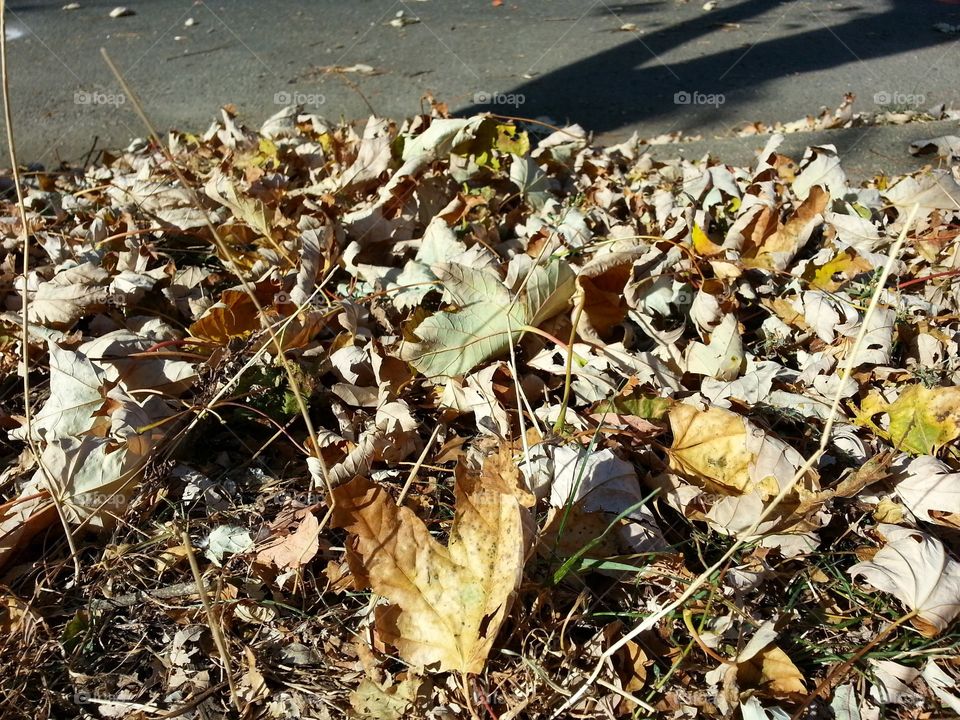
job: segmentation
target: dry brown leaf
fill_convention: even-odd
[[[577,298],[574,303],[575,308],[582,302],[583,306],[583,315],[577,330],[581,337],[596,342],[602,342],[610,337],[615,327],[625,320],[628,308],[624,295],[624,289],[631,275],[633,264],[643,254],[640,248],[629,252],[619,252],[599,255],[583,266],[577,276]]]
[[[511,606],[520,580],[530,540],[530,515],[517,491],[520,475],[505,454],[489,458],[480,474],[468,472],[462,465],[456,469],[456,513],[446,548],[434,539],[424,523],[408,507],[398,508],[385,490],[360,477],[335,490],[334,524],[351,532],[351,542],[375,592],[394,603],[377,609],[377,627],[383,639],[397,648],[404,660],[416,666],[438,665],[440,671],[481,672],[496,635]]]
[[[262,326],[255,306],[247,294],[239,290],[225,290],[222,294],[219,302],[209,308],[204,315],[190,326],[191,337],[207,340],[216,344],[225,344],[234,338],[247,336]]]
[[[747,685],[754,686],[774,697],[782,698],[800,695],[806,692],[803,675],[784,651],[776,645],[770,645],[739,666],[739,678]]]
[[[57,518],[56,507],[47,490],[38,490],[37,486],[27,485],[21,496],[0,506],[0,569],[14,557],[30,542],[32,538],[50,526]]]
[[[809,194],[789,220],[770,235],[753,236],[748,239],[748,245],[743,248],[742,255],[745,265],[777,270],[784,270],[790,263],[800,248],[808,241],[813,230],[822,220],[822,214],[829,200],[829,193],[817,184],[810,189]],[[769,225],[764,228],[764,233],[769,229]]]
[[[318,520],[312,512],[306,509],[301,509],[294,512],[294,520],[299,522],[295,531],[284,536],[274,536],[257,554],[256,561],[264,565],[272,564],[281,570],[295,570],[314,558],[319,550],[319,536],[320,528]]]

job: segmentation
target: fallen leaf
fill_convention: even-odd
[[[743,346],[742,337],[736,315],[727,314],[711,334],[709,344],[694,342],[690,343],[686,359],[688,372],[711,377],[718,380],[729,381],[735,380],[740,374],[745,366],[746,356]]]
[[[769,645],[740,665],[738,677],[747,685],[758,688],[764,693],[777,698],[794,698],[805,693],[806,689],[803,675],[786,653],[776,645]]]
[[[409,716],[421,684],[421,679],[414,677],[395,684],[390,681],[378,683],[369,678],[364,678],[359,685],[350,695],[351,706],[356,713],[355,717],[373,720],[400,720]]]
[[[646,553],[666,550],[667,546],[652,511],[643,502],[645,494],[639,483],[636,470],[632,464],[620,459],[609,449],[591,453],[580,447],[562,445],[552,447],[553,477],[550,492],[550,504],[559,509],[576,502],[583,512],[604,514],[607,526],[619,515],[630,522],[621,523],[617,533],[624,547],[635,553]]]
[[[437,313],[427,318],[413,329],[420,342],[404,342],[399,355],[427,377],[456,376],[469,371],[485,360],[499,356],[522,336],[526,326],[536,326],[558,314],[565,308],[573,292],[574,276],[566,262],[554,261],[545,267],[537,266],[532,269],[525,287],[516,299],[494,272],[455,265],[434,266],[434,271],[443,283],[445,291],[459,307],[458,311]]]
[[[320,529],[319,522],[316,517],[311,511],[303,509],[294,512],[291,519],[298,521],[296,531],[280,536],[276,536],[266,543],[258,553],[256,557],[257,562],[265,565],[272,564],[281,570],[296,570],[314,558],[319,550],[319,535]]]
[[[831,195],[820,186],[815,184],[794,214],[787,222],[770,235],[750,239],[750,243],[740,250],[747,266],[778,270],[786,269],[797,253],[809,240],[813,231],[823,220],[823,212]]]
[[[48,281],[41,280],[36,273],[31,273],[26,290],[29,301],[29,321],[56,328],[68,328],[81,318],[95,310],[102,309],[110,303],[112,299],[106,286],[111,276],[107,272],[92,263],[88,262],[67,269],[56,274]],[[22,295],[24,291],[22,276],[17,278],[17,289]]]
[[[927,388],[921,385],[912,385],[903,390],[893,403],[886,403],[876,395],[867,396],[862,403],[857,422],[870,427],[882,437],[887,437],[897,449],[917,455],[932,455],[949,443],[960,437],[960,386]],[[889,426],[885,430],[873,420],[884,412],[889,416]]]
[[[239,526],[221,525],[214,528],[204,540],[205,552],[206,556],[218,566],[222,564],[224,558],[247,552],[254,548],[254,541],[247,529]]]
[[[888,524],[880,524],[876,530],[886,539],[886,544],[868,561],[855,564],[848,571],[852,577],[862,576],[875,588],[893,595],[912,611],[918,611],[912,622],[925,637],[936,637],[960,614],[960,563],[950,557],[941,541],[923,532]]]
[[[922,670],[921,675],[930,689],[943,704],[951,709],[956,715],[960,717],[960,697],[954,692],[958,687],[958,680],[947,673],[932,658],[927,661]]]
[[[907,477],[896,484],[896,492],[904,504],[918,519],[954,527],[960,529],[960,473],[951,471],[950,467],[933,456],[921,456],[914,459],[907,468]]]
[[[407,507],[398,508],[383,489],[360,477],[335,489],[334,524],[350,531],[352,544],[374,591],[394,604],[378,609],[376,621],[381,637],[396,648],[405,661],[420,667],[436,664],[441,671],[480,673],[501,625],[509,611],[521,579],[529,543],[530,514],[518,498],[519,471],[495,455],[485,462],[483,471],[475,475],[459,464],[456,473],[456,513],[446,548],[435,540],[423,522]]]

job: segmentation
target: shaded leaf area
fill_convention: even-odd
[[[959,183],[951,139],[922,140],[922,148],[944,153],[942,168],[853,186],[831,146],[812,147],[799,159],[779,154],[781,136],[758,137],[754,166],[732,167],[717,159],[653,161],[636,139],[608,149],[592,146],[582,127],[554,128],[485,116],[457,119],[437,105],[402,123],[380,118],[350,126],[287,107],[254,131],[226,108],[205,134],[170,133],[166,148],[191,188],[183,187],[164,151],[141,141],[88,167],[26,176],[29,271],[24,277],[20,217],[5,197],[0,346],[4,470],[0,476],[0,705],[18,716],[187,717],[551,717],[626,631],[676,598],[738,539],[745,545],[678,610],[613,653],[567,717],[785,717],[806,707],[850,719],[955,712],[960,504]],[[892,243],[905,230],[908,239],[884,288],[876,285]],[[799,472],[819,444],[834,400],[839,410],[820,462]],[[217,623],[208,621],[189,563],[193,549]],[[28,354],[30,422],[18,370]]]

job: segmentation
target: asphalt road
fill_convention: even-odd
[[[141,97],[152,120],[161,128],[204,131],[223,103],[234,103],[245,120],[255,125],[293,99],[330,119],[364,117],[371,112],[398,118],[418,112],[427,92],[459,112],[486,110],[506,115],[578,122],[604,140],[617,141],[637,129],[646,138],[677,130],[713,137],[731,137],[730,127],[746,121],[788,121],[839,103],[845,92],[857,93],[856,109],[929,106],[941,102],[960,106],[960,35],[936,32],[934,23],[960,24],[958,0],[722,0],[706,11],[701,0],[595,0],[507,0],[497,8],[488,0],[453,1],[321,0],[294,2],[287,0],[129,0],[130,17],[109,18],[116,2],[81,0],[79,10],[61,9],[67,0],[7,2],[11,94],[20,160],[47,165],[82,160],[93,147],[118,147],[146,133],[99,55],[104,46]],[[371,65],[377,75],[326,72],[329,66]],[[868,159],[865,170],[882,170],[886,159]],[[400,12],[416,22],[397,27],[390,24]]]

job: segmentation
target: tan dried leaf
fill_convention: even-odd
[[[746,444],[746,429],[742,417],[732,412],[717,408],[710,408],[704,413],[686,404],[677,404],[668,414],[674,438],[668,457],[671,469],[685,476],[695,478],[703,482],[705,488],[713,492],[720,491],[725,494],[746,492],[750,483],[750,466],[754,455],[748,451]]]
[[[790,219],[772,234],[767,236],[750,238],[750,244],[742,250],[744,265],[777,270],[785,270],[800,248],[804,246],[809,239],[813,231],[823,220],[822,214],[826,207],[830,197],[829,193],[819,185],[814,185],[805,199]]]
[[[446,548],[434,539],[424,523],[407,507],[398,508],[385,490],[360,477],[335,490],[334,524],[350,531],[353,546],[374,591],[394,603],[377,613],[377,626],[382,638],[397,648],[405,661],[417,666],[438,665],[440,670],[479,673],[515,597],[530,542],[530,515],[518,493],[519,475],[516,467],[495,456],[487,460],[480,475],[469,472],[461,465],[456,471],[456,513]]]
[[[314,558],[319,550],[319,535],[320,529],[318,520],[312,512],[306,509],[301,509],[294,512],[295,519],[299,521],[295,531],[284,536],[275,536],[259,551],[256,558],[257,562],[265,565],[272,564],[281,570],[295,570]]]

